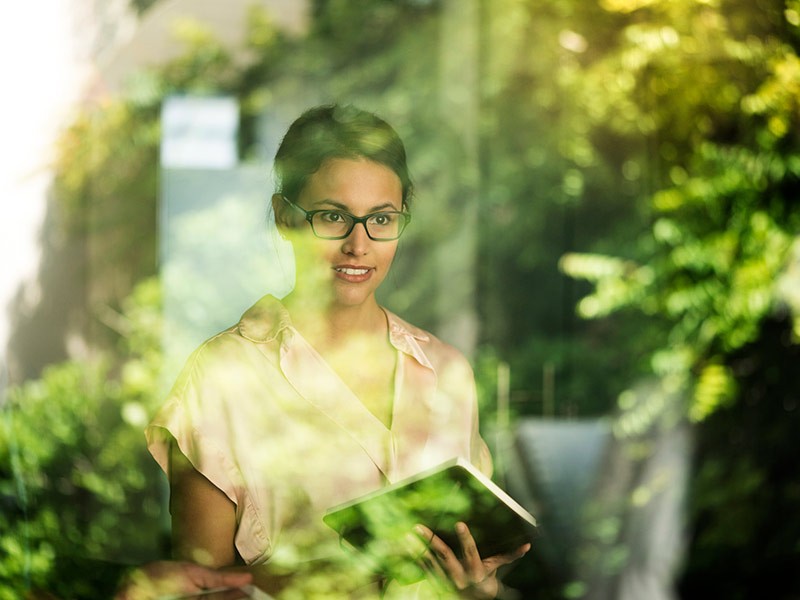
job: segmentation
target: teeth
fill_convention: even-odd
[[[345,274],[352,275],[363,275],[367,273],[369,269],[363,269],[343,268],[336,268],[337,271]]]

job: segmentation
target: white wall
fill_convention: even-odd
[[[9,304],[21,288],[33,305],[37,298],[36,275],[41,253],[38,240],[46,209],[46,194],[52,175],[53,141],[78,97],[89,72],[77,62],[71,37],[74,31],[69,3],[62,0],[29,0],[7,4],[0,12],[0,72],[3,78],[0,88],[0,265],[0,362],[4,363],[8,338],[12,326],[8,312]]]

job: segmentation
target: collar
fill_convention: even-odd
[[[237,330],[242,337],[256,343],[269,343],[279,339],[287,344],[291,339],[283,337],[286,330],[294,331],[289,312],[275,297],[268,295],[263,297],[243,314],[237,326]],[[430,341],[430,334],[408,323],[387,309],[381,307],[387,318],[390,343],[397,349],[413,357],[422,365],[431,368],[432,366],[420,344],[424,344]]]
[[[406,322],[390,311],[382,307],[387,319],[389,332],[389,339],[391,344],[397,349],[413,357],[423,366],[433,369],[431,363],[419,343],[426,343],[430,341],[430,335],[426,332]]]
[[[291,319],[287,310],[278,300],[270,295],[263,297],[243,314],[237,326],[239,334],[246,339],[255,343],[268,343],[277,339],[284,331],[292,326]]]

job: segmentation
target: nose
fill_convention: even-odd
[[[342,241],[342,250],[345,254],[353,256],[364,256],[368,251],[369,245],[371,241],[367,234],[366,223],[356,223],[349,236]]]

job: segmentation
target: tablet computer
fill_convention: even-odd
[[[341,538],[356,548],[370,552],[370,545],[381,547],[410,535],[416,523],[427,526],[459,555],[461,549],[455,530],[456,523],[463,520],[468,526],[482,558],[513,551],[532,539],[536,523],[535,518],[504,491],[465,459],[456,458],[435,467],[366,495],[329,509],[323,517],[324,522],[338,532]]]

